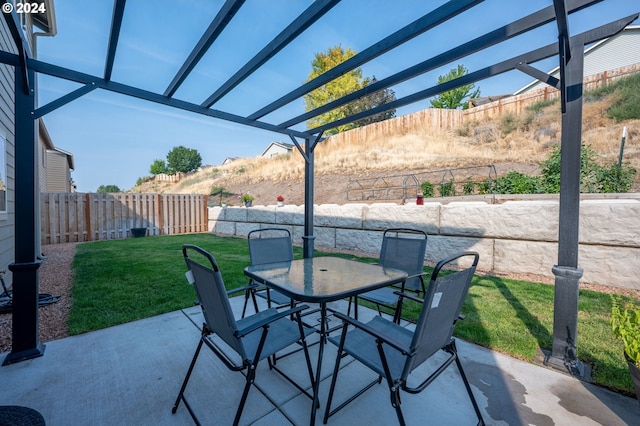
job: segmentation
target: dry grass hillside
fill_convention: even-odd
[[[553,147],[560,142],[560,105],[556,102],[543,108],[530,109],[518,116],[505,116],[498,120],[479,122],[466,122],[462,127],[450,132],[429,130],[407,134],[400,134],[376,140],[366,140],[348,145],[334,142],[330,138],[318,145],[315,151],[315,199],[317,203],[330,203],[343,204],[347,202],[347,185],[354,179],[422,172],[441,168],[495,165],[499,176],[513,170],[533,175],[538,173],[538,164],[547,158]],[[275,204],[277,195],[284,195],[287,204],[303,204],[304,160],[295,150],[292,155],[269,158],[252,158],[240,159],[230,164],[212,167],[191,174],[180,182],[174,184],[150,181],[131,189],[135,192],[210,194],[212,187],[223,188],[231,194],[223,199],[231,205],[240,205],[239,194],[248,192],[255,197],[254,206]],[[628,127],[623,160],[640,171],[640,120],[632,120],[620,123],[608,118],[605,113],[611,101],[606,99],[585,104],[583,114],[583,141],[599,155],[598,161],[609,163],[617,162],[623,127]],[[634,191],[640,190],[640,176],[635,176]]]

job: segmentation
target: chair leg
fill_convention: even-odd
[[[180,390],[178,396],[172,409],[172,413],[175,414],[180,402],[183,398],[184,393],[191,374],[196,362],[198,356],[203,344],[203,338],[201,338],[189,367],[186,375]]]
[[[465,374],[460,360],[457,354],[457,349],[455,345],[455,339],[452,343],[452,349],[455,353],[455,358],[456,364],[461,376],[468,394],[472,403],[473,407],[478,419],[478,425],[484,426],[485,424],[483,418],[476,400],[473,394],[471,387]]]
[[[325,412],[323,419],[323,423],[327,424],[329,416],[331,415],[330,410],[336,383],[338,373],[340,368],[340,364],[342,357],[343,347],[347,329],[345,324],[341,338],[340,345],[337,352],[337,356],[332,377],[329,393],[326,405]]]
[[[245,388],[244,386],[243,392],[234,420],[233,425],[236,426],[239,424],[240,418],[251,386],[255,380],[255,371],[256,365],[250,365],[247,370],[246,381]]]

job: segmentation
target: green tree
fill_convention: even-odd
[[[150,172],[152,175],[156,175],[166,173],[168,170],[165,160],[157,159],[156,158],[150,167]]]
[[[430,101],[432,106],[435,108],[454,109],[468,109],[468,100],[479,97],[480,93],[480,89],[475,89],[475,85],[471,83],[440,94]],[[449,73],[438,77],[438,84],[442,84],[449,81],[459,78],[467,74],[468,70],[462,65],[458,65],[457,68],[451,69]]]
[[[356,68],[312,91],[304,96],[305,110],[310,111],[363,88],[376,81],[375,77],[371,78],[363,77],[362,68]],[[383,89],[352,102],[312,118],[307,121],[308,128],[312,128],[336,121],[354,114],[383,104],[395,99],[395,93],[389,89]],[[325,52],[316,53],[311,63],[312,69],[308,76],[306,82],[310,81],[354,56],[357,52],[349,48],[345,49],[339,45],[330,48]],[[324,133],[330,135],[375,122],[384,120],[395,116],[395,108],[358,121],[342,125],[328,130]]]
[[[376,107],[396,100],[395,92],[390,89],[383,89],[366,96],[355,101],[346,106],[352,105],[352,114],[371,109]],[[360,127],[377,122],[386,120],[395,117],[396,111],[395,109],[390,109],[383,112],[358,120],[354,123],[356,127]],[[374,84],[377,80],[374,75],[367,85]]]
[[[167,164],[169,173],[186,172],[194,171],[200,167],[202,163],[201,157],[197,150],[184,147],[185,146],[179,146],[173,148],[167,155]]]
[[[100,185],[97,190],[96,192],[99,193],[118,193],[123,191],[116,185]]]

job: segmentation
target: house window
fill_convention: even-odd
[[[6,140],[4,136],[0,134],[0,213],[7,213],[7,174],[6,151]]]

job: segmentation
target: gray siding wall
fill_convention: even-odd
[[[0,149],[5,149],[6,168],[7,202],[7,213],[0,213],[0,270],[4,270],[14,261],[14,233],[15,211],[15,144],[14,83],[14,71],[13,67],[0,63],[0,132],[6,139],[6,147],[0,145]],[[17,52],[5,20],[0,19],[0,45],[2,49],[13,53]],[[12,278],[7,270],[6,283],[12,283]]]
[[[46,192],[70,192],[70,171],[68,167],[68,160],[66,154],[51,150],[47,150],[46,173]]]
[[[627,30],[601,43],[585,53],[584,66],[584,77],[623,67],[640,63],[640,27],[635,27]],[[543,88],[546,86],[543,82],[539,82],[527,88],[526,92]],[[559,77],[559,70],[551,74],[556,77]]]

